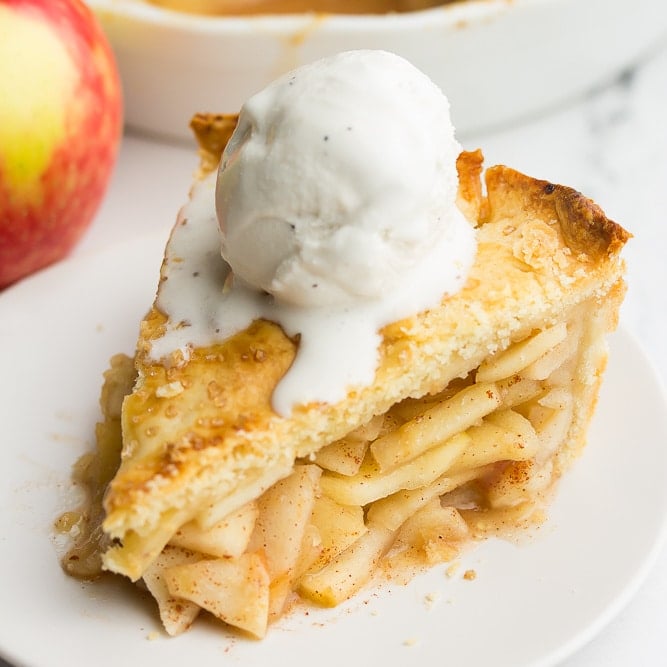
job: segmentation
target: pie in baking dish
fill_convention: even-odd
[[[324,605],[334,605],[356,593],[379,569],[452,561],[463,546],[484,535],[533,521],[556,481],[582,450],[607,359],[606,334],[615,328],[625,289],[620,251],[630,235],[574,189],[534,179],[500,165],[483,170],[481,152],[463,152],[458,160],[460,208],[477,231],[478,253],[463,290],[443,300],[440,306],[383,328],[376,379],[368,386],[353,387],[340,403],[299,405],[288,418],[277,415],[270,404],[273,390],[294,359],[298,344],[271,321],[259,320],[235,336],[158,363],[147,352],[164,331],[166,316],[154,305],[143,320],[134,359],[116,358],[107,376],[103,398],[105,420],[98,430],[98,460],[121,450],[120,461],[97,480],[111,478],[104,494],[103,529],[91,543],[104,568],[144,583],[158,601],[164,626],[171,635],[184,631],[202,608],[252,636],[260,637],[296,596]],[[192,124],[201,146],[201,181],[214,171],[236,120],[230,116],[197,115]],[[75,573],[77,560],[65,563]]]
[[[330,14],[379,14],[399,12],[409,12],[422,10],[440,5],[447,4],[444,0],[250,0],[181,0],[149,0],[152,4],[169,9],[197,14],[225,16],[292,14],[308,12]]]

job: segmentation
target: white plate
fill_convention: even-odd
[[[0,656],[31,667],[91,664],[102,667],[120,664],[172,667],[188,664],[304,665],[381,664],[386,665],[423,664],[520,666],[554,664],[591,638],[628,600],[651,565],[665,531],[667,508],[667,420],[665,399],[650,367],[635,343],[623,330],[612,337],[610,363],[586,452],[573,471],[562,481],[547,524],[527,543],[519,545],[490,540],[467,556],[453,579],[440,566],[406,586],[383,586],[363,592],[357,601],[332,611],[297,611],[273,629],[262,643],[230,638],[214,621],[201,622],[179,639],[148,639],[160,629],[152,604],[120,579],[104,584],[83,584],[64,576],[58,564],[51,525],[71,499],[70,466],[92,442],[101,374],[111,354],[132,351],[138,322],[153,295],[162,248],[160,238],[137,240],[96,255],[57,265],[0,295],[0,418],[3,430],[0,472]],[[465,582],[461,575],[466,568],[475,568],[477,579]]]

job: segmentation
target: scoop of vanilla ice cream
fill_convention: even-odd
[[[450,118],[448,101],[438,87],[425,75],[401,57],[384,51],[364,50],[341,53],[291,71],[248,100],[242,108],[236,129],[222,157],[216,186],[216,210],[222,233],[222,255],[231,267],[236,280],[274,295],[276,300],[299,306],[331,306],[381,298],[397,286],[405,272],[416,265],[449,227],[462,219],[455,205],[458,183],[456,159],[460,151]]]

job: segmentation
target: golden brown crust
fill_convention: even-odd
[[[468,220],[476,224],[480,219],[484,202],[481,178],[483,170],[483,155],[481,149],[474,151],[462,151],[457,160],[457,169],[459,176],[459,190],[457,200],[457,204]]]
[[[201,175],[208,173],[216,169],[223,151],[236,126],[238,119],[238,114],[223,114],[197,113],[191,120],[190,125],[198,144],[199,150]]]
[[[586,254],[594,258],[616,255],[632,235],[607,217],[597,204],[572,188],[532,178],[505,166],[495,166],[487,169],[485,177],[487,190],[488,209],[485,213],[486,220],[503,216],[510,217],[520,214],[532,215],[538,218],[559,224],[563,239],[573,252]]]
[[[268,429],[275,414],[270,406],[273,389],[289,367],[294,357],[295,347],[278,326],[259,319],[247,329],[221,344],[195,351],[187,364],[168,368],[145,359],[137,360],[145,379],[126,400],[123,409],[125,448],[137,443],[133,455],[133,465],[121,471],[112,484],[107,505],[108,512],[132,502],[145,493],[156,476],[179,483],[197,473],[202,451],[213,447],[220,462],[229,457],[248,455],[249,441],[240,434]]]
[[[297,407],[290,418],[280,418],[271,409],[271,394],[293,359],[297,346],[276,325],[261,321],[221,344],[196,351],[188,363],[176,358],[171,366],[152,363],[146,355],[149,339],[159,336],[165,317],[154,308],[142,325],[137,357],[138,385],[123,407],[124,461],[106,496],[105,530],[123,543],[105,555],[106,567],[136,578],[180,524],[213,505],[231,511],[290,471],[295,457],[303,457],[336,440],[404,398],[440,391],[453,377],[464,376],[489,355],[529,335],[532,331],[566,319],[584,302],[592,304],[613,294],[614,311],[623,289],[623,265],[618,255],[629,234],[576,191],[533,179],[505,167],[492,167],[486,174],[487,197],[482,199],[480,180],[482,157],[480,152],[463,154],[458,162],[461,186],[459,197],[479,218],[477,258],[463,290],[433,309],[384,328],[376,379],[370,386],[351,388],[346,399],[335,405],[311,404]],[[206,169],[214,168],[235,121],[233,116],[198,116],[193,120]],[[585,374],[594,392],[601,364],[592,362]],[[610,315],[604,325],[612,326]]]

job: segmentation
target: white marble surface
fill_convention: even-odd
[[[510,128],[461,138],[465,148],[483,147],[488,164],[505,163],[531,175],[573,186],[597,201],[607,213],[636,235],[627,248],[630,289],[622,311],[622,323],[638,337],[665,385],[667,379],[667,314],[665,292],[667,281],[667,215],[662,201],[667,185],[667,44],[652,51],[648,58],[610,84],[538,118],[523,121]],[[183,198],[196,161],[191,147],[168,145],[130,135],[125,138],[110,192],[95,222],[74,254],[90,253],[131,236],[158,233],[166,237]],[[667,665],[667,551],[664,547],[643,586],[620,614],[591,642],[564,663],[569,667]]]

